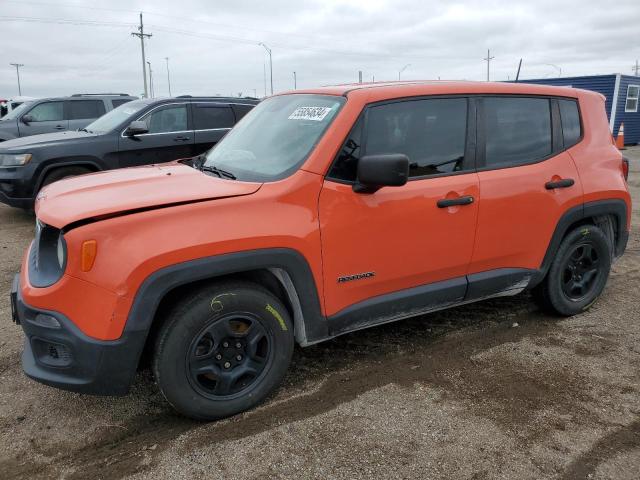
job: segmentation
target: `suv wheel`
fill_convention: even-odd
[[[192,294],[176,305],[170,312],[156,339],[153,370],[157,384],[168,402],[179,412],[194,419],[207,420],[219,419],[249,409],[264,400],[280,383],[289,366],[294,347],[293,326],[288,311],[277,298],[257,284],[233,282],[202,289]]]
[[[86,174],[91,172],[87,168],[81,167],[66,167],[58,168],[49,173],[45,178],[40,188],[42,188],[50,184],[65,178]]]
[[[611,265],[611,244],[605,235],[598,227],[591,225],[576,228],[564,238],[552,263],[546,278],[534,291],[534,296],[545,310],[561,315],[568,316],[576,314],[589,308],[596,300],[604,288],[608,277]]]

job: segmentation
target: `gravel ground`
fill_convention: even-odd
[[[130,395],[119,398],[100,398],[64,392],[35,383],[22,374],[19,358],[22,344],[22,330],[11,323],[8,297],[12,276],[33,233],[33,216],[0,206],[0,478],[137,479],[189,478],[261,479],[268,478],[374,478],[637,479],[640,475],[640,253],[640,216],[636,208],[627,253],[614,267],[603,297],[586,313],[565,320],[542,315],[527,295],[487,301],[376,328],[296,351],[291,371],[278,394],[262,407],[227,420],[208,424],[191,422],[175,415],[164,402],[148,373],[141,372]],[[640,147],[625,152],[632,160],[631,186],[636,205],[640,199]]]

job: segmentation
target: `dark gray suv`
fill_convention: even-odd
[[[107,112],[121,105],[137,98],[126,94],[75,94],[70,97],[48,98],[26,101],[0,119],[0,141],[4,141],[32,135],[78,129],[84,127]]]
[[[36,195],[43,186],[66,177],[104,170],[164,162],[197,156],[211,148],[233,127],[235,123],[253,108],[260,100],[249,98],[197,97],[184,96],[175,98],[134,100],[114,109],[80,130],[46,134],[11,140],[0,143],[0,202],[19,208],[29,209],[33,207]]]

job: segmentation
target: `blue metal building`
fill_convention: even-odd
[[[610,128],[614,135],[617,136],[621,123],[624,123],[624,134],[625,144],[632,145],[640,143],[640,77],[620,74],[611,74],[609,75],[601,75],[574,77],[535,79],[531,80],[527,79],[520,80],[521,83],[543,84],[558,86],[566,86],[595,91],[603,94],[606,98],[605,106],[609,120]]]

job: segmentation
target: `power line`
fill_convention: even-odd
[[[31,17],[11,16],[0,16],[0,21],[18,21],[38,23],[65,24],[79,25],[96,26],[102,26],[125,27],[129,28],[136,25],[131,23],[102,21],[80,20],[71,19]]]

